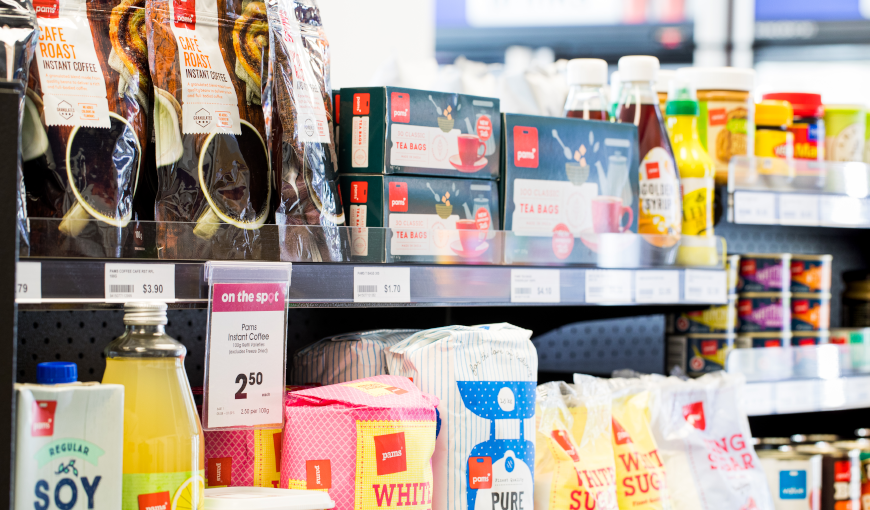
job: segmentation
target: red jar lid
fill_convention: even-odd
[[[795,117],[816,117],[820,118],[824,116],[824,107],[822,103],[820,94],[808,93],[771,93],[762,95],[764,100],[783,100],[792,103]]]

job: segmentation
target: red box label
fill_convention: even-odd
[[[533,127],[514,126],[513,130],[514,144],[514,166],[524,168],[537,168],[539,160],[539,142],[537,129]]]
[[[658,161],[653,161],[651,162],[647,162],[645,165],[646,179],[656,179],[660,178],[660,169]]]
[[[358,93],[354,94],[353,101],[353,115],[369,115],[370,111],[370,94],[366,93]]]
[[[378,476],[403,472],[407,470],[406,457],[406,445],[404,432],[389,434],[374,437],[376,458],[377,472]]]
[[[492,486],[492,461],[491,457],[469,457],[469,489],[490,489]]]
[[[335,124],[340,124],[340,94],[336,94],[335,99],[333,106],[334,112],[334,120]]]
[[[38,18],[59,18],[59,0],[34,0],[33,4]]]
[[[367,203],[367,199],[368,183],[364,181],[351,181],[351,203]]]
[[[709,125],[713,126],[724,125],[727,123],[727,112],[725,108],[720,108],[718,109],[714,109],[708,110]]]
[[[612,418],[612,426],[614,437],[616,444],[622,445],[632,443],[630,436],[628,433],[615,418]]]
[[[52,436],[55,422],[55,414],[57,403],[56,401],[34,401],[32,410],[33,416],[33,421],[31,425],[31,437],[37,437]]]
[[[331,464],[329,459],[323,460],[306,460],[306,488],[310,490],[315,489],[327,489],[331,488]]]
[[[173,0],[174,19],[174,23],[177,28],[185,28],[191,30],[195,30],[196,26],[196,13],[195,0]]]
[[[208,459],[208,484],[210,487],[219,486],[228,486],[232,484],[232,457],[225,457],[223,458],[214,458]]]
[[[717,354],[718,350],[718,340],[705,340],[701,342],[701,354],[707,356],[711,356]]]
[[[568,433],[563,430],[556,430],[551,433],[552,437],[574,462],[580,462],[580,459],[575,447],[571,443],[568,437]]]
[[[142,494],[138,495],[138,502],[139,510],[170,510],[171,507],[169,491],[159,492],[160,493]]]
[[[682,411],[685,421],[697,429],[704,430],[706,426],[703,406],[703,402],[696,402],[683,406]]]
[[[393,122],[406,123],[410,123],[410,98],[407,93],[393,92],[391,95],[390,107],[391,119]]]
[[[389,199],[389,212],[408,212],[408,190],[406,182],[395,182],[390,183],[388,201]]]

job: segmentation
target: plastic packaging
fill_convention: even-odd
[[[59,248],[61,252],[85,256],[119,257],[124,240],[124,228],[133,218],[133,202],[150,134],[149,120],[152,92],[146,48],[140,35],[144,28],[144,0],[61,0],[40,9],[38,24],[47,38],[59,38],[62,30],[64,42],[46,40],[37,52],[31,66],[25,107],[26,117],[22,131],[24,181],[28,193],[28,216],[63,219],[60,223],[34,223],[32,238]],[[74,55],[63,45],[75,47]]]
[[[167,321],[165,304],[154,302],[126,303],[124,316],[125,332],[105,348],[106,368],[102,382],[121,384],[125,387],[124,410],[124,480],[122,510],[129,510],[164,505],[168,508],[197,509],[202,502],[204,485],[203,433],[183,364],[187,348],[166,334],[164,328]]]
[[[171,259],[233,259],[272,258],[263,253],[258,229],[268,220],[271,206],[272,183],[261,93],[261,71],[265,60],[267,24],[264,1],[255,0],[244,3],[219,0],[211,2],[181,3],[171,0],[147,0],[148,56],[154,80],[154,124],[156,163],[159,183],[156,202],[156,220],[163,222],[196,222],[192,236],[187,235],[190,225],[159,224],[157,238],[159,257]]]
[[[324,31],[319,8],[314,0],[274,0],[268,4],[269,30],[269,55],[268,76],[264,90],[264,109],[267,113],[267,139],[275,172],[274,179],[277,196],[276,222],[279,226],[281,260],[296,261],[341,261],[350,256],[346,230],[334,227],[346,224],[337,188],[337,158],[333,141],[334,136],[329,47]]]
[[[565,106],[565,116],[571,118],[581,118],[585,120],[601,120],[605,121],[609,119],[609,102],[605,93],[605,88],[607,84],[607,62],[600,59],[573,59],[567,63],[567,79],[569,87],[569,91]]]
[[[316,491],[269,488],[236,487],[232,488],[206,489],[204,506],[204,510],[327,510],[335,507],[335,502],[324,492]]]
[[[295,384],[319,384],[324,385],[340,383],[380,375],[387,375],[386,355],[384,350],[404,340],[420,330],[391,330],[387,329],[348,333],[325,338],[299,351],[294,355],[291,380]]]
[[[609,389],[604,381],[588,376],[576,376],[581,383],[572,385],[562,382],[552,382],[538,386],[536,408],[535,503],[535,510],[555,510],[569,508],[586,508],[600,510],[617,510],[616,493],[616,476],[612,443],[611,402]]]
[[[67,362],[39,363],[37,367],[37,384],[14,384],[17,423],[14,453],[14,489],[12,508],[16,510],[52,509],[121,508],[123,443],[124,388],[120,385],[77,382],[76,364]]]

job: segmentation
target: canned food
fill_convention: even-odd
[[[808,294],[803,293],[799,294],[793,294],[791,300],[791,327],[792,331],[824,331],[829,329],[830,323],[830,303],[831,295],[826,293]]]
[[[780,292],[790,290],[790,268],[791,254],[741,254],[738,284],[738,292]]]
[[[735,348],[747,349],[748,348],[760,348],[783,347],[788,346],[791,341],[791,333],[779,332],[768,332],[764,333],[750,333],[740,334],[736,337],[735,344]]]
[[[679,334],[722,333],[735,333],[737,325],[736,304],[737,296],[729,296],[728,303],[724,305],[718,305],[702,310],[681,313],[674,316],[673,321],[673,333]]]
[[[789,331],[791,326],[790,313],[790,293],[746,293],[739,295],[737,307],[738,323],[738,332],[743,333],[776,332]]]
[[[830,331],[830,343],[837,344],[866,344],[870,338],[870,328],[835,328]]]
[[[860,457],[860,450],[843,450],[834,446],[828,442],[817,442],[813,444],[800,444],[795,447],[795,452],[822,456],[822,469],[821,510],[845,510],[861,508],[860,503],[861,488]]]
[[[727,289],[728,295],[736,294],[738,284],[740,263],[741,255],[729,255],[726,260]]]
[[[830,333],[826,331],[794,331],[792,334],[791,345],[796,346],[809,346],[825,344],[829,343]]]
[[[822,456],[803,454],[788,450],[784,451],[777,449],[757,450],[761,466],[765,473],[774,501],[774,509],[779,510],[818,510],[817,503],[813,505],[813,498],[818,498],[821,491]]]
[[[839,328],[831,331],[830,343],[835,344],[840,346],[840,364],[842,368],[849,368],[861,372],[866,372],[870,371],[870,328]]]
[[[727,356],[735,344],[735,335],[731,334],[693,334],[667,337],[668,368],[679,367],[687,375],[691,377],[699,377],[707,373],[723,370]]]
[[[801,255],[793,254],[791,258],[791,281],[790,288],[791,292],[800,293],[825,293],[830,292],[831,288],[832,260],[832,255]]]

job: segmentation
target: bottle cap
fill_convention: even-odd
[[[593,59],[573,59],[568,62],[567,67],[567,79],[568,85],[590,85],[603,86],[607,84],[608,68],[606,61],[599,59]]]
[[[734,91],[751,92],[754,86],[755,71],[751,69],[746,69],[727,67],[686,67],[677,70],[678,75],[687,75],[695,85],[698,90],[725,90]]]
[[[61,384],[77,382],[77,365],[73,362],[45,362],[37,364],[37,372],[36,376],[38,384]]]
[[[693,85],[683,77],[675,77],[670,82],[668,93],[668,100],[666,106],[666,115],[690,115],[695,116],[699,115],[699,105],[697,101],[697,94]]]
[[[793,122],[793,111],[791,105],[788,101],[764,100],[756,105],[756,111],[755,120],[756,126],[790,126]]]
[[[655,91],[658,93],[670,93],[670,85],[672,81],[676,76],[676,70],[659,69],[655,85]]]
[[[810,93],[769,93],[763,95],[763,100],[775,100],[788,101],[792,105],[795,116],[804,117],[824,117],[825,108],[822,102],[820,94]]]
[[[631,56],[624,56],[619,59],[618,66],[622,82],[643,81],[656,82],[660,66],[658,58],[651,56],[645,56],[633,55]]]
[[[124,307],[125,313],[123,320],[126,325],[165,325],[168,321],[166,314],[168,308],[166,303],[151,301],[144,301],[142,302],[133,302],[125,303]]]

